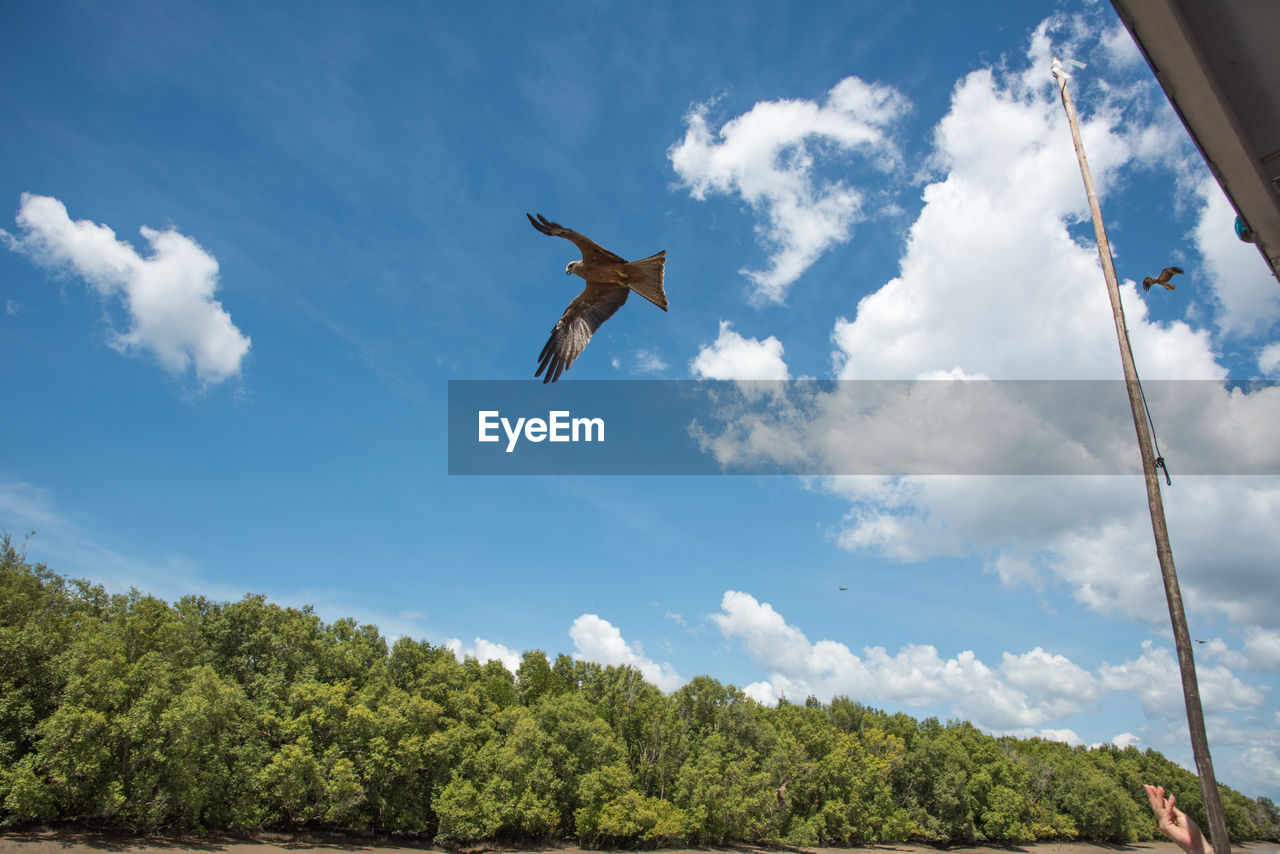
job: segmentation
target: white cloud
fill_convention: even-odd
[[[594,614],[583,614],[573,621],[569,633],[575,645],[575,658],[605,665],[634,667],[648,680],[664,691],[673,691],[685,682],[668,662],[656,663],[644,655],[642,647],[638,642],[629,644],[623,639],[620,630],[607,621]]]
[[[907,380],[925,377],[1067,380],[1120,378],[1114,327],[1069,132],[1048,71],[1050,26],[1037,33],[1024,70],[978,70],[960,81],[935,137],[934,174],[895,276],[832,328],[833,362],[841,379]],[[1244,641],[1237,651],[1198,649],[1201,692],[1212,738],[1253,745],[1276,721],[1256,722],[1274,687],[1244,682],[1229,668],[1274,673],[1280,651],[1280,586],[1274,584],[1275,518],[1280,518],[1280,480],[1273,472],[1278,396],[1268,389],[1227,390],[1211,330],[1152,319],[1140,288],[1129,278],[1121,286],[1130,336],[1174,485],[1162,493],[1183,593],[1194,625],[1222,617]],[[839,546],[909,561],[941,556],[977,557],[1007,585],[1061,583],[1092,610],[1134,618],[1164,637],[1169,625],[1142,480],[1134,477],[902,477],[866,475],[809,480],[850,502],[837,536]],[[988,728],[1072,737],[1066,717],[1119,696],[1136,700],[1153,724],[1114,736],[1114,744],[1147,743],[1185,753],[1185,711],[1173,653],[1153,643],[1119,663],[1088,669],[1045,650],[1007,654],[997,668],[970,654],[920,645],[855,651],[833,640],[812,641],[766,604],[730,590],[713,619],[727,638],[740,642],[766,676],[748,685],[748,694],[762,701],[846,693],[865,701],[927,706],[940,703]],[[1084,51],[1089,36],[1076,27],[1074,54],[1091,62],[1076,91],[1085,91],[1086,77],[1105,93],[1103,109],[1085,109],[1084,140],[1106,210],[1107,193],[1139,170],[1172,170],[1180,187],[1185,178],[1164,102],[1142,104],[1142,86],[1107,88],[1106,61]],[[1214,290],[1218,331],[1242,334],[1269,329],[1278,316],[1273,281],[1263,290],[1231,287],[1262,266],[1253,247],[1238,243],[1204,185],[1198,235],[1204,270],[1179,259],[1156,259],[1188,268],[1175,296]],[[757,421],[739,435],[739,448],[767,449],[779,459],[836,459],[842,448],[823,439],[832,420],[815,419],[802,430],[769,432]],[[1242,778],[1276,786],[1263,765],[1280,747],[1266,742],[1247,756],[1228,749],[1218,763]],[[1132,422],[1106,426],[1120,455],[1135,455]],[[1209,381],[1194,393],[1157,391],[1157,379]],[[1266,373],[1280,372],[1280,346],[1261,350],[1258,365]],[[955,437],[946,421],[936,444],[964,448],[969,432]],[[1123,53],[1118,31],[1110,30],[1100,53]],[[1122,273],[1139,277],[1156,270],[1131,268],[1114,243]],[[1248,477],[1208,476],[1217,471],[1264,473]]]
[[[788,623],[773,607],[742,591],[725,591],[719,612],[710,617],[726,638],[740,640],[750,657],[768,672],[768,679],[749,684],[746,693],[762,702],[775,702],[779,697],[800,698],[813,695],[825,700],[842,693],[872,702],[889,702],[924,707],[946,702],[956,714],[987,727],[1004,730],[1033,728],[1078,711],[1096,694],[1096,679],[1065,659],[1037,649],[1022,656],[1007,655],[1000,671],[991,669],[968,650],[944,660],[933,645],[908,644],[892,655],[880,646],[864,648],[862,658],[842,643],[829,640],[811,642],[799,628]],[[1070,687],[1080,692],[1074,701],[1065,694]]]
[[[932,161],[938,178],[924,189],[924,207],[912,227],[897,276],[859,302],[852,318],[838,318],[831,334],[840,379],[906,379],[939,376],[1077,380],[1121,377],[1114,326],[1095,247],[1073,235],[1073,226],[1088,223],[1087,206],[1066,120],[1047,68],[1054,26],[1047,24],[1034,36],[1024,70],[976,70],[957,83],[948,113],[937,126]],[[1070,478],[838,477],[817,482],[852,503],[835,541],[844,548],[913,561],[941,555],[978,557],[1008,584],[1039,583],[1048,573],[1072,587],[1078,600],[1103,613],[1124,614],[1153,627],[1167,626],[1142,482],[1136,479],[1079,476]],[[1277,545],[1273,519],[1280,514],[1280,478],[1188,477],[1208,473],[1272,473],[1278,449],[1273,437],[1280,399],[1274,388],[1245,391],[1174,383],[1170,395],[1150,402],[1157,433],[1176,485],[1163,496],[1184,592],[1198,607],[1246,625],[1280,627],[1280,587],[1268,582]],[[1137,363],[1151,397],[1157,379],[1221,381],[1225,377],[1208,330],[1151,320],[1139,287],[1127,279],[1121,288]],[[727,445],[721,436],[703,446],[734,461],[743,453],[768,453],[784,463],[817,460],[817,471],[875,472],[844,463],[860,447],[832,426],[845,416],[834,399],[801,424],[754,421]],[[1163,131],[1168,109],[1108,109],[1086,114],[1082,132],[1103,201],[1123,169],[1146,168],[1143,130]],[[1227,279],[1237,263],[1264,272],[1253,248],[1235,241],[1229,219],[1200,240],[1212,280]],[[943,449],[962,462],[975,439],[991,441],[982,424],[951,420],[935,441],[922,444],[908,428],[902,453]],[[1090,407],[1071,428],[1102,437],[1103,449],[1136,465],[1132,423],[1102,421]],[[1245,296],[1219,289],[1223,323],[1237,328],[1247,310]],[[1084,52],[1082,28],[1069,31],[1077,55],[1090,60],[1089,79],[1098,80],[1107,65]],[[1202,223],[1220,220],[1217,191],[1209,195]],[[735,342],[736,334],[705,350],[704,366]],[[1279,291],[1263,280],[1264,303],[1253,308],[1265,315]],[[1052,453],[1069,454],[1076,434],[1064,430]],[[861,432],[873,449],[896,435]],[[1280,355],[1267,349],[1260,366],[1275,371]],[[1033,421],[1009,421],[1020,441]],[[705,376],[733,375],[706,368]]]
[[[1103,33],[1100,40],[1102,49],[1113,66],[1120,67],[1137,66],[1143,62],[1143,57],[1125,26],[1118,20],[1112,27]]]
[[[1045,740],[1061,742],[1071,745],[1083,745],[1083,740],[1079,735],[1069,728],[1061,729],[1046,728],[1042,729],[1034,734]]]
[[[790,285],[830,246],[848,240],[854,223],[864,217],[865,195],[861,189],[819,175],[819,164],[834,154],[863,153],[872,167],[882,172],[895,168],[899,158],[888,132],[909,108],[907,100],[893,88],[849,77],[834,85],[822,104],[806,100],[761,101],[714,132],[708,121],[709,104],[696,105],[686,117],[686,135],[668,151],[673,168],[695,199],[704,200],[708,193],[736,194],[754,207],[763,220],[756,231],[771,253],[769,270],[744,272],[754,285],[753,300],[783,302]]]
[[[1270,747],[1250,747],[1243,752],[1239,765],[1257,784],[1274,788],[1280,788],[1280,751]]]
[[[1141,656],[1118,665],[1104,664],[1099,670],[1099,679],[1106,690],[1132,692],[1138,695],[1143,711],[1151,719],[1178,720],[1186,716],[1182,688],[1176,657],[1167,648],[1157,647],[1150,641],[1144,641]],[[1207,716],[1255,710],[1263,703],[1263,695],[1260,690],[1243,682],[1224,666],[1205,666],[1199,663],[1196,669],[1202,704]]]
[[[1259,354],[1258,361],[1259,370],[1265,375],[1273,377],[1280,374],[1280,342],[1273,342],[1262,349]]]
[[[654,374],[663,372],[669,367],[666,361],[654,350],[643,348],[636,351],[633,373],[648,374]]]
[[[1076,382],[1012,382],[926,379],[912,382],[865,381],[773,383],[765,396],[752,383],[738,383],[738,395],[717,388],[713,425],[722,431],[716,446],[723,462],[753,457],[806,474],[1119,474],[1140,472],[1140,460],[1133,447],[1132,416],[1124,385],[1118,381]],[[1272,439],[1273,425],[1280,416],[1280,388],[1261,388],[1250,393],[1230,392],[1217,383],[1153,382],[1143,385],[1152,413],[1160,413],[1160,441],[1180,459],[1185,474],[1280,474],[1280,449]]]
[[[715,380],[788,380],[790,375],[783,357],[784,347],[776,337],[771,336],[762,341],[754,338],[745,338],[733,330],[730,322],[721,320],[718,337],[713,343],[701,347],[697,355],[690,363],[690,369],[695,378]]]
[[[23,193],[17,221],[21,236],[0,232],[9,247],[50,268],[70,271],[83,278],[102,298],[119,297],[129,313],[129,329],[112,332],[111,345],[122,353],[149,351],[167,371],[182,373],[192,366],[201,385],[215,384],[238,375],[250,344],[215,297],[219,264],[191,238],[171,229],[161,232],[144,226],[140,230],[153,252],[144,259],[130,244],[119,240],[109,227],[85,220],[71,221],[64,205],[54,198]]]
[[[1097,679],[1064,656],[1049,653],[1038,647],[1019,656],[1005,651],[999,672],[1004,681],[1012,687],[1040,698],[1046,712],[1053,718],[1063,718],[1081,712],[1084,705],[1097,697],[1099,688]]]
[[[1111,743],[1116,747],[1122,749],[1140,744],[1143,740],[1133,733],[1125,732],[1119,734],[1112,738]]]
[[[900,275],[860,301],[854,319],[838,318],[832,336],[839,375],[845,379],[907,379],[953,369],[999,379],[1096,379],[1120,377],[1112,316],[1095,248],[1077,243],[1067,226],[1087,218],[1087,206],[1067,124],[1047,74],[1034,89],[1017,77],[1001,78],[988,68],[970,73],[956,87],[949,112],[936,127],[934,161],[946,177],[924,188],[925,205],[910,231]],[[1132,281],[1122,287],[1135,352],[1145,380],[1158,377],[1219,379],[1226,374],[1214,361],[1208,334],[1182,323],[1154,326]],[[1105,191],[1111,174],[1133,156],[1129,145],[1113,124],[1120,119],[1108,114],[1087,120],[1082,129],[1096,181]]]
[[[1263,628],[1258,626],[1245,626],[1244,631],[1244,642],[1239,652],[1222,649],[1226,646],[1216,639],[1206,645],[1219,655],[1224,665],[1261,672],[1280,673],[1280,630]]]
[[[840,693],[871,704],[925,708],[949,707],[953,714],[992,732],[1085,744],[1079,733],[1063,724],[1082,715],[1096,716],[1099,706],[1134,696],[1155,733],[1155,744],[1175,756],[1186,751],[1185,712],[1177,664],[1170,650],[1146,640],[1138,654],[1117,665],[1105,663],[1090,672],[1064,656],[1039,648],[1020,654],[1004,652],[999,668],[991,668],[969,650],[944,659],[932,645],[906,644],[892,655],[882,647],[867,647],[859,657],[844,644],[830,640],[810,641],[799,627],[787,622],[773,607],[744,592],[730,590],[723,595],[720,612],[710,615],[726,639],[738,642],[768,677],[748,684],[744,693],[762,703],[773,704],[782,696],[795,700],[813,695],[825,701]],[[1225,751],[1219,756],[1221,768],[1248,780],[1274,786],[1262,764],[1280,745],[1266,726],[1259,732],[1255,716],[1267,705],[1263,691],[1244,683],[1224,666],[1198,667],[1203,707],[1209,719],[1211,738],[1220,746],[1250,746],[1248,753]],[[1110,741],[1121,748],[1144,741],[1132,732],[1121,732]]]
[[[1196,189],[1203,202],[1200,218],[1193,232],[1195,243],[1204,260],[1204,268],[1219,306],[1216,322],[1223,333],[1244,335],[1266,332],[1280,319],[1280,291],[1256,247],[1242,242],[1237,238],[1234,228],[1236,215],[1216,181],[1211,177],[1206,177]],[[1186,285],[1193,286],[1194,280]]]
[[[443,645],[452,651],[455,657],[461,660],[468,658],[474,658],[481,662],[498,661],[509,671],[514,674],[520,666],[522,657],[520,653],[502,644],[493,642],[477,637],[470,646],[464,647],[461,641],[456,638],[447,639]]]
[[[823,478],[821,487],[852,502],[836,538],[837,545],[852,551],[869,551],[907,562],[942,556],[980,556],[1008,584],[1032,583],[1048,572],[1075,591],[1075,599],[1100,613],[1127,615],[1158,631],[1169,624],[1152,538],[1151,525],[1142,479],[1135,477],[868,477]],[[1203,614],[1220,614],[1244,629],[1251,625],[1280,627],[1280,588],[1272,582],[1276,542],[1272,520],[1280,516],[1280,478],[1179,476],[1176,456],[1169,454],[1176,485],[1164,492],[1163,503],[1184,598]]]

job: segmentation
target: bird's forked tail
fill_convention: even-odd
[[[663,284],[665,263],[665,250],[649,257],[627,264],[623,270],[623,281],[626,286],[665,311],[669,308]]]

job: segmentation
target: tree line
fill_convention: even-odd
[[[1153,750],[1075,747],[1033,738],[991,737],[966,722],[885,713],[846,697],[762,706],[735,687],[702,675],[667,695],[632,669],[526,652],[514,674],[497,661],[459,660],[446,648],[402,637],[390,646],[375,627],[344,619],[325,624],[308,608],[283,608],[255,595],[227,603],[190,595],[172,604],[138,592],[108,595],[100,585],[65,578],[26,558],[5,536],[0,542],[0,825],[67,822],[138,832],[194,832],[320,829],[411,836],[448,844],[574,839],[589,847],[655,847],[743,842],[804,846],[920,841],[945,844],[1075,839],[1122,844],[1158,836],[1141,785],[1163,784],[1199,822],[1204,813],[1196,777]],[[1223,803],[1232,840],[1280,838],[1280,814],[1272,802],[1223,787]],[[784,803],[774,792],[789,773]]]

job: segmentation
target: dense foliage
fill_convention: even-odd
[[[814,845],[922,840],[935,842],[1022,841],[1051,838],[1127,842],[1157,834],[1140,786],[1146,782],[1165,785],[1194,817],[1202,812],[1197,779],[1152,750],[1082,748],[1034,739],[992,738],[967,723],[886,714],[845,698],[765,707],[709,677],[699,677],[667,696],[633,670],[528,652],[514,675],[497,662],[458,661],[450,650],[405,638],[389,647],[376,628],[343,619],[326,625],[308,609],[281,608],[254,595],[230,604],[189,596],[172,605],[136,592],[116,596],[32,564],[5,538],[0,546],[0,823],[72,821],[137,830],[180,830],[324,828],[421,836],[448,842],[575,837],[585,844],[654,846],[743,841]],[[1232,839],[1275,838],[1280,821],[1274,804],[1223,788]],[[782,807],[773,792],[786,773],[793,775]]]

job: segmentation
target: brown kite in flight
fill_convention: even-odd
[[[575,274],[587,281],[584,291],[570,303],[554,327],[539,357],[539,365],[534,377],[545,375],[543,383],[556,381],[581,353],[596,330],[623,305],[633,290],[663,310],[667,311],[668,303],[663,286],[665,251],[631,263],[580,234],[548,220],[539,214],[537,218],[526,214],[534,227],[543,234],[565,238],[573,242],[582,252],[582,260],[572,261],[565,268],[566,274]]]
[[[1169,290],[1173,290],[1177,287],[1170,281],[1173,275],[1180,274],[1184,272],[1180,267],[1168,267],[1163,269],[1159,277],[1145,277],[1142,284],[1145,291],[1149,291],[1153,285],[1158,284]]]

